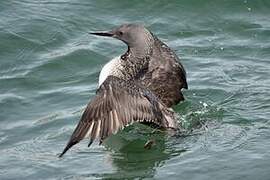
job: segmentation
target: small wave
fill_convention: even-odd
[[[11,99],[24,100],[25,98],[25,97],[11,93],[6,93],[4,94],[0,94],[0,103],[1,103],[9,99]]]
[[[13,37],[21,39],[27,42],[29,42],[33,45],[41,45],[42,43],[38,40],[27,37],[24,36],[9,29],[5,29],[5,31],[9,32],[7,33],[13,36],[12,39]]]
[[[97,41],[87,41],[88,37],[87,39],[88,34],[85,34],[75,39],[71,39],[70,42],[67,43],[59,47],[48,52],[42,53],[39,54],[39,59],[57,59],[55,58],[66,56],[76,51],[81,50],[87,50],[92,49],[97,45],[96,42]]]
[[[248,140],[247,132],[245,128],[238,126],[230,124],[224,124],[219,127],[213,130],[208,132],[205,143],[207,143],[208,150],[215,151],[222,151],[235,150],[239,149],[240,150],[247,144]]]
[[[75,116],[73,115],[79,115],[82,111],[83,108],[79,108],[79,110],[74,111],[74,108],[70,109],[66,109],[61,111],[53,112],[51,112],[51,114],[41,117],[38,119],[34,120],[33,126],[34,124],[34,126],[39,125],[37,126],[48,124],[52,122],[56,121],[60,119],[65,119],[70,118]]]
[[[94,84],[90,84],[92,85],[86,85],[70,86],[60,87],[48,90],[43,90],[39,91],[39,94],[44,95],[52,94],[54,93],[58,93],[62,92],[60,93],[72,94],[81,93],[87,91],[87,92],[92,91],[96,89],[96,85]]]

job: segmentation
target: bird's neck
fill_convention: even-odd
[[[145,45],[141,45],[143,46],[129,47],[127,53],[130,55],[128,56],[139,58],[143,58],[148,56],[151,55],[153,47],[152,48],[152,44],[151,46]]]
[[[133,44],[128,44],[128,49],[125,54],[119,57],[117,57],[112,60],[105,65],[102,69],[99,78],[99,86],[105,81],[108,76],[113,75],[111,76],[116,76],[122,79],[127,80],[133,79],[139,76],[148,65],[151,54],[152,55],[154,44],[154,39],[153,37],[150,33],[148,36]]]
[[[138,39],[134,40],[135,41],[129,44],[128,45],[128,51],[130,55],[138,58],[143,58],[147,56],[151,55],[153,48],[155,40],[153,36],[149,31],[144,31],[145,35],[137,38]]]

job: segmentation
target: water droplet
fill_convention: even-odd
[[[203,106],[206,107],[209,105],[205,103],[204,104],[203,102]]]

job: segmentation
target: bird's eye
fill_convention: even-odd
[[[123,32],[121,31],[119,31],[119,35],[122,36],[123,34]]]

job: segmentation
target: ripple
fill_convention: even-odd
[[[207,149],[211,151],[222,151],[237,150],[241,151],[247,145],[248,141],[247,130],[244,128],[238,126],[227,124],[225,124],[220,127],[219,128],[209,132],[208,136],[206,137],[207,139]]]
[[[269,86],[269,36],[270,30],[268,1],[203,1],[190,0],[168,2],[162,1],[149,2],[148,0],[119,2],[107,0],[101,1],[72,1],[67,0],[55,1],[44,0],[40,1],[24,0],[20,1],[0,1],[0,37],[1,41],[0,50],[1,54],[0,71],[0,155],[0,179],[155,179],[177,178],[184,179],[269,179],[269,158],[268,151],[270,147],[269,134],[270,125]],[[109,29],[126,22],[134,22],[143,23],[176,51],[187,70],[187,76],[190,89],[183,92],[187,100],[174,107],[187,133],[171,137],[163,133],[150,133],[153,131],[136,125],[132,126],[108,140],[104,146],[100,146],[95,142],[91,148],[87,148],[87,140],[75,146],[61,160],[57,157],[67,142],[88,100],[94,93],[100,69],[109,59],[125,51],[126,47],[119,41],[87,35],[88,31]],[[140,147],[150,138],[157,138],[157,145],[148,151]]]
[[[11,39],[16,38],[23,40],[29,43],[34,46],[41,45],[41,42],[40,41],[36,39],[32,39],[32,38],[21,35],[21,34],[8,29],[5,29],[11,37],[10,37]]]
[[[74,117],[75,114],[76,116],[82,113],[83,108],[82,107],[78,108],[81,110],[74,110],[74,108],[62,110],[63,111],[58,111],[45,116],[41,117],[38,119],[34,120],[34,121],[33,125],[36,126],[48,125],[53,122],[56,121],[58,121],[60,119],[65,119],[69,118]]]
[[[81,50],[86,50],[91,49],[92,46],[96,46],[94,45],[96,44],[90,43],[86,40],[88,35],[86,34],[82,36],[81,36],[76,39],[72,39],[71,42],[69,42],[48,52],[42,53],[39,55],[39,59],[54,59],[60,57],[66,56],[76,51]]]
[[[21,101],[25,100],[25,97],[11,93],[6,93],[4,94],[0,94],[0,103],[5,103],[7,101]]]
[[[77,93],[81,94],[83,92],[90,92],[95,90],[96,89],[96,85],[92,84],[91,85],[87,85],[73,86],[69,86],[54,88],[55,89],[43,90],[39,91],[39,94],[44,95],[51,95],[57,93],[73,94],[77,94]]]
[[[5,143],[8,139],[8,135],[6,135],[2,132],[1,134],[0,132],[0,144],[1,144]]]

